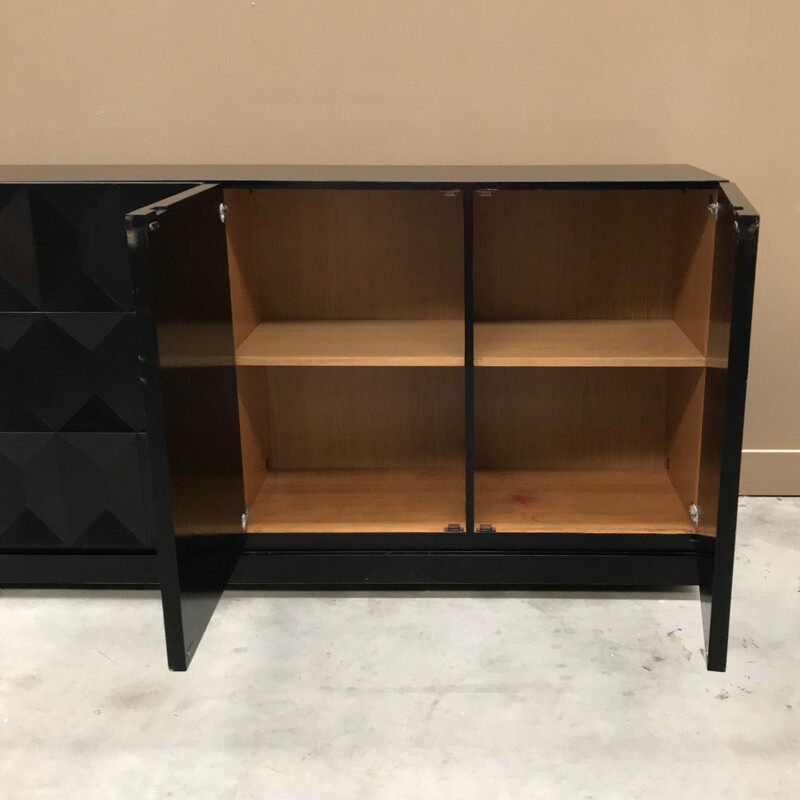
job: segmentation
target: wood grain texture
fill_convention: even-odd
[[[687,192],[687,201],[681,203],[677,210],[676,229],[684,233],[676,237],[675,243],[678,250],[676,261],[676,279],[674,309],[673,315],[675,320],[698,349],[705,355],[708,351],[708,347],[715,241],[718,217],[709,212],[709,204],[717,201],[719,193],[715,190]]]
[[[475,366],[526,367],[558,366],[571,367],[660,367],[704,366],[704,357],[673,320],[571,320],[567,321],[548,321],[475,323]]]
[[[236,350],[236,364],[243,365],[300,366],[464,366],[464,322],[456,320],[371,320],[367,321],[321,321],[261,323]]]
[[[687,369],[685,370],[670,370],[667,374],[667,470],[673,485],[685,508],[698,503],[698,488],[700,465],[705,379],[705,369]]]
[[[448,524],[457,523],[463,526],[465,505],[463,465],[454,465],[451,469],[428,470],[310,470],[270,471],[250,511],[248,532],[285,532],[289,533],[320,532],[442,532]]]
[[[464,459],[464,429],[463,370],[457,368],[289,367],[247,367],[242,369],[263,374],[265,386],[254,376],[251,391],[265,391],[268,423],[269,455],[269,469],[393,468],[398,469],[436,468]]]
[[[252,506],[266,476],[270,450],[268,392],[268,371],[264,369],[256,369],[237,367],[237,376],[239,407],[239,418],[241,441],[245,500],[248,507]]]
[[[651,470],[599,471],[478,471],[475,480],[476,502],[476,524],[493,524],[498,532],[654,533],[659,534],[691,533],[695,529],[665,470]]]
[[[459,197],[446,197],[436,190],[372,190],[261,189],[227,192],[231,200],[228,230],[230,260],[238,275],[234,282],[239,299],[234,302],[234,310],[245,320],[237,337],[237,346],[255,315],[259,321],[378,319],[463,319],[463,250],[462,205]]]
[[[708,190],[556,190],[548,191],[500,191],[490,197],[475,197],[475,314],[478,321],[558,319],[673,319],[678,286],[685,284],[688,293],[693,282],[680,282],[691,268],[711,270],[708,248],[693,262],[698,242],[708,230]],[[695,304],[686,303],[687,314]],[[699,300],[695,312],[701,313]]]
[[[589,368],[575,369],[553,368],[522,369],[506,368],[478,368],[476,372],[475,422],[476,464],[477,469],[554,469],[664,470],[666,463],[666,368]]]
[[[224,193],[224,201],[228,208],[226,220],[227,250],[229,272],[234,341],[237,348],[250,334],[260,321],[260,310],[259,299],[263,290],[263,278],[255,265],[252,230],[257,223],[253,216],[252,190],[226,189]]]

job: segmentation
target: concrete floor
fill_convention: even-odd
[[[425,594],[230,594],[224,597],[188,674],[171,674],[166,669],[159,602],[155,592],[2,592],[0,622],[0,797],[11,800],[88,798],[92,800],[186,798],[190,800],[444,798],[451,800],[661,798],[795,798],[800,796],[800,692],[797,687],[800,623],[800,499],[750,498],[742,502],[728,673],[705,672],[700,614],[696,592]]]

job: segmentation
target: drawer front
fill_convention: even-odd
[[[154,545],[145,525],[139,444],[144,428],[143,394],[140,379],[134,298],[125,227],[125,213],[177,191],[181,187],[152,184],[42,184],[38,185],[0,185],[0,550],[74,549],[137,550]]]
[[[98,313],[0,313],[0,431],[13,432],[35,431],[94,432],[137,432],[143,429],[144,417],[140,379],[135,315],[131,313],[104,312]]]
[[[45,548],[140,549],[154,544],[145,524],[139,434],[91,433],[0,433],[0,550]]]

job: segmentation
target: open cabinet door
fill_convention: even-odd
[[[724,671],[726,667],[743,430],[759,219],[758,214],[734,184],[721,184],[714,257],[705,393],[698,510],[699,574],[705,633],[708,670]]]
[[[240,554],[246,525],[233,337],[222,190],[218,185],[196,187],[127,215],[128,242],[132,258],[146,423],[141,448],[149,522],[156,533],[169,665],[172,670],[186,670]]]

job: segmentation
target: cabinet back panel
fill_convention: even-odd
[[[699,349],[705,351],[704,319],[707,326],[710,275],[713,250],[713,216],[707,208],[714,195],[707,190],[582,190],[504,191],[475,199],[475,312],[478,321],[545,319],[676,319]],[[676,300],[680,296],[680,314],[676,316]]]
[[[243,320],[237,340],[242,340],[258,321],[284,320],[377,319],[463,319],[463,217],[460,197],[445,197],[439,191],[397,190],[236,189],[225,193],[230,212],[228,220],[229,260],[231,264],[234,310]]]
[[[476,468],[481,470],[512,469],[544,470],[635,469],[663,469],[666,464],[666,370],[661,368],[541,368],[535,369],[486,368],[476,370],[476,391],[475,406]]]
[[[251,395],[242,397],[241,403],[252,410],[253,424],[246,427],[257,440],[257,452],[268,453],[269,469],[438,468],[464,460],[464,435],[463,370],[450,368],[247,367],[249,382],[239,387]],[[259,416],[254,410],[265,407],[266,411]]]

